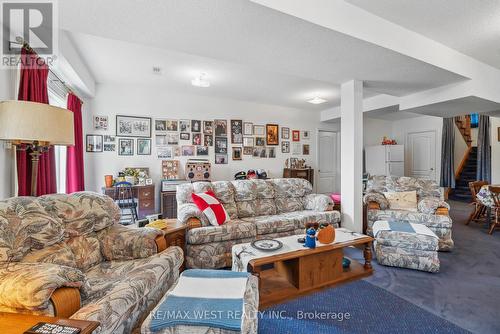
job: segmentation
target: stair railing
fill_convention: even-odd
[[[459,116],[455,117],[455,123],[467,145],[467,149],[465,151],[461,161],[455,173],[455,179],[459,179],[468,159],[472,149],[472,145],[471,122],[471,115],[465,115],[463,116]]]

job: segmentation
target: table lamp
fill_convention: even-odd
[[[65,146],[74,145],[74,132],[73,113],[69,110],[53,106],[47,104],[24,101],[0,101],[0,140],[5,140],[10,142],[15,145],[25,144],[33,150],[30,154],[32,161],[31,195],[36,196],[37,187],[38,165],[40,155],[52,145],[60,145]]]

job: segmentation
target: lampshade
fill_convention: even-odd
[[[69,110],[41,103],[22,101],[2,101],[0,104],[0,140],[8,140],[13,142],[28,143],[33,143],[33,141],[38,141],[44,145],[74,145],[74,132],[73,113]]]

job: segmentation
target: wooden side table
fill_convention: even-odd
[[[50,323],[80,328],[81,330],[80,334],[91,334],[100,324],[99,322],[82,320],[58,318],[59,317],[42,316],[27,314],[0,312],[0,333],[5,334],[21,334],[33,326],[40,322]]]
[[[166,243],[167,248],[171,246],[176,246],[181,247],[185,255],[186,249],[186,232],[187,226],[183,224],[176,219],[165,219],[167,223],[167,227],[162,229],[164,233],[165,237]],[[184,261],[180,270],[180,271],[184,271]]]

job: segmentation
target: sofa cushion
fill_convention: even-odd
[[[247,238],[256,236],[256,228],[254,224],[236,219],[234,219],[221,226],[209,226],[192,229],[187,232],[187,239],[189,244],[203,244],[207,243]]]
[[[236,204],[238,211],[238,218],[244,218],[256,216],[268,215],[272,215],[276,214],[277,210],[275,202],[273,199],[255,199],[255,200],[236,202]]]
[[[64,226],[65,232],[65,237],[69,238],[92,233],[103,229],[114,224],[120,220],[120,211],[118,207],[110,197],[92,192],[77,192],[69,196],[65,194],[55,194],[45,195],[38,198],[39,202],[50,215],[60,218]]]
[[[260,216],[248,218],[244,218],[243,220],[255,224],[256,228],[257,235],[291,231],[295,230],[297,223],[297,218],[284,215],[276,215]]]
[[[280,179],[275,179],[269,180],[274,188],[275,194],[275,198],[300,198],[312,193],[312,186],[307,180],[295,178],[282,178]]]
[[[208,219],[211,225],[216,226],[222,225],[229,220],[229,216],[227,212],[222,204],[216,197],[212,190],[202,193],[192,193],[192,199],[195,204],[198,208]]]
[[[389,202],[389,208],[392,210],[404,210],[408,211],[417,212],[417,195],[416,191],[406,191],[404,192],[385,192],[383,193]]]
[[[77,268],[75,257],[73,253],[69,247],[65,242],[62,242],[46,247],[40,250],[34,250],[29,252],[22,258],[21,262],[32,263],[50,263],[62,265],[70,267]]]
[[[183,255],[181,249],[177,247],[171,247],[166,250],[148,258],[126,261],[118,261],[104,262],[94,267],[86,273],[87,281],[84,290],[83,307],[70,317],[74,319],[100,321],[100,328],[99,333],[130,333],[137,324],[147,315],[149,310],[155,305],[178,278],[178,270],[183,260]]]
[[[76,267],[84,271],[85,271],[103,261],[105,260],[101,252],[101,248],[100,243],[97,237],[94,232],[94,234],[74,237],[67,240],[66,242],[69,247],[73,253],[75,259]]]
[[[0,263],[5,262],[20,261],[29,250],[40,249],[62,241],[64,234],[63,226],[60,219],[54,217],[47,213],[42,205],[34,197],[15,197],[0,202]]]
[[[295,197],[297,198],[289,197],[291,198],[283,197],[278,197],[275,199],[276,209],[277,213],[284,213],[304,210],[305,206],[305,201],[304,197]]]

